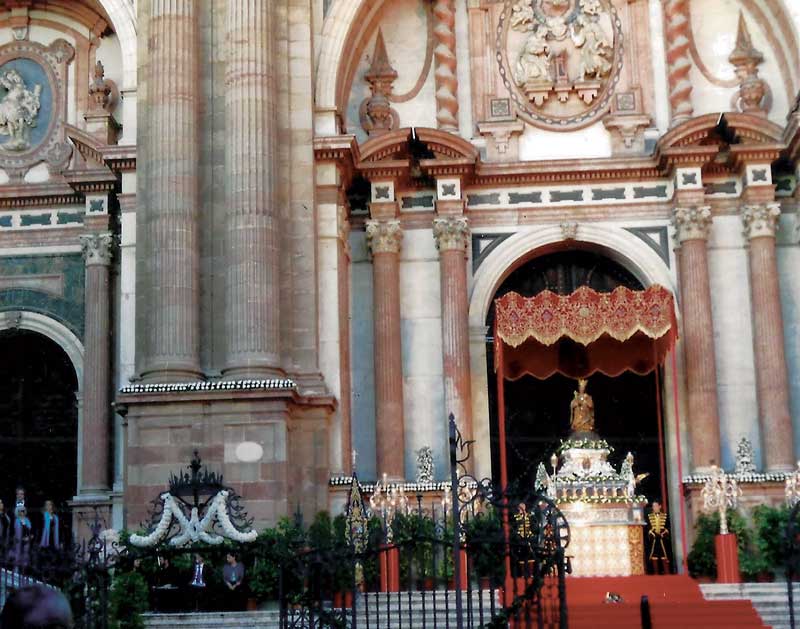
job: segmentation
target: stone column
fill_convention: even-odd
[[[708,267],[707,240],[712,221],[711,211],[708,206],[675,208],[673,218],[679,244],[678,257],[681,291],[681,307],[683,315],[683,336],[685,351],[688,397],[688,408],[693,470],[704,471],[714,464],[720,465],[720,430],[718,408],[714,337]]]
[[[145,250],[144,328],[146,353],[141,374],[145,380],[156,381],[192,380],[200,376],[199,357],[199,292],[198,181],[200,94],[201,84],[198,68],[198,15],[201,5],[193,0],[152,0],[149,4],[149,26],[147,74],[147,99],[144,109],[147,127],[145,134],[148,161],[144,186],[145,229],[142,240]]]
[[[467,286],[466,253],[470,235],[467,219],[460,215],[433,219],[433,233],[440,255],[442,325],[445,413],[446,417],[453,413],[464,438],[468,440],[472,439],[472,419],[468,297]]]
[[[675,126],[693,117],[693,108],[691,100],[692,86],[690,78],[690,72],[692,64],[690,54],[691,35],[689,5],[691,0],[665,0],[664,5],[666,24],[666,34],[669,98],[672,118],[670,126]]]
[[[274,185],[275,98],[271,27],[271,0],[228,0],[226,18],[228,59],[225,73],[226,171],[226,299],[225,322],[227,357],[223,372],[226,377],[258,378],[280,375],[279,293],[278,270],[280,265]]]
[[[755,365],[760,426],[767,472],[791,471],[794,467],[793,443],[793,430],[789,406],[788,374],[785,356],[784,331],[781,308],[775,237],[780,209],[779,203],[766,203],[754,205],[743,205],[741,212],[745,235],[749,242],[749,255]]]
[[[109,491],[109,467],[111,418],[110,301],[109,281],[113,235],[105,232],[81,236],[81,244],[86,266],[85,271],[85,350],[83,382],[82,455],[79,493],[90,495]]]
[[[437,112],[437,128],[448,131],[458,131],[458,112],[459,106],[457,93],[458,87],[455,24],[455,0],[435,0],[433,10],[435,21],[434,32],[435,46],[434,50],[435,70],[435,88]]]
[[[399,279],[399,255],[403,234],[399,219],[385,220],[369,220],[366,225],[366,236],[373,260],[375,393],[376,401],[376,453],[378,474],[386,473],[393,480],[405,479],[404,453],[403,376],[402,372]]]

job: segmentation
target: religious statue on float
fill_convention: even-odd
[[[578,380],[578,388],[573,394],[573,398],[570,405],[570,423],[572,435],[586,433],[594,435],[595,418],[594,413],[594,404],[592,396],[587,393],[586,389],[588,381],[582,378]]]

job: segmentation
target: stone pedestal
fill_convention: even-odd
[[[382,592],[400,592],[400,571],[399,548],[395,546],[384,546],[380,553],[380,560],[379,564],[380,570],[380,584]]]
[[[737,535],[729,533],[730,534],[719,534],[715,536],[715,548],[717,568],[717,583],[740,583],[741,579],[738,556]]]
[[[379,474],[387,474],[390,480],[405,479],[404,460],[404,427],[399,284],[399,255],[402,233],[399,220],[383,220],[367,222],[367,237],[373,260],[375,389],[376,409],[376,442],[377,470]]]
[[[708,268],[707,239],[712,220],[710,208],[706,206],[677,207],[673,213],[679,245],[678,254],[683,316],[683,338],[687,378],[689,421],[693,470],[708,470],[711,465],[720,463],[720,440],[714,336]]]

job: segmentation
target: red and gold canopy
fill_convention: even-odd
[[[513,380],[527,374],[544,379],[557,372],[572,377],[583,377],[599,371],[611,376],[630,370],[640,374],[648,373],[661,363],[678,338],[673,294],[663,286],[653,285],[642,292],[620,287],[609,293],[600,293],[584,285],[566,297],[546,290],[529,299],[511,291],[495,301],[497,347],[503,346],[498,353],[498,364],[501,359],[504,376]]]

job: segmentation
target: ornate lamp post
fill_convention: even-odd
[[[740,583],[741,579],[739,571],[738,550],[736,535],[729,533],[727,519],[727,510],[735,508],[741,495],[741,491],[735,478],[727,474],[717,466],[713,464],[710,476],[701,492],[704,503],[704,508],[708,511],[718,510],[720,517],[720,532],[715,538],[715,547],[717,563],[717,583]]]

